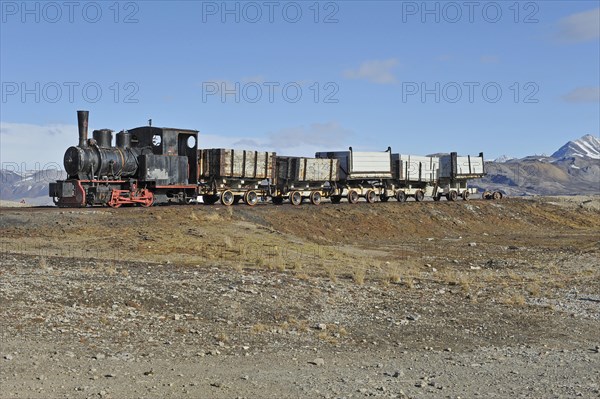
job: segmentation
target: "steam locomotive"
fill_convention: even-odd
[[[306,200],[317,206],[324,197],[337,204],[344,198],[353,205],[363,198],[370,203],[395,198],[399,203],[411,198],[418,202],[429,196],[437,201],[445,197],[448,201],[467,200],[479,190],[468,186],[468,180],[485,176],[483,155],[460,157],[455,153],[427,157],[392,153],[391,148],[381,152],[361,152],[353,151],[317,152],[314,158],[279,156],[273,152],[245,151],[229,149],[198,149],[198,130],[153,127],[151,121],[146,126],[118,132],[113,146],[113,131],[109,129],[94,130],[90,140],[88,134],[89,111],[78,111],[79,145],[68,148],[64,156],[64,166],[69,178],[49,184],[49,195],[59,207],[109,206],[115,208],[125,205],[151,206],[156,203],[187,203],[202,202],[209,205],[219,201],[227,207],[241,201],[251,206],[256,205],[261,199],[277,205],[287,201],[296,206]],[[502,193],[485,191],[483,199],[502,199]]]
[[[153,127],[150,120],[148,126],[117,132],[116,137],[116,146],[112,145],[113,131],[109,129],[94,130],[91,139],[88,138],[89,111],[78,111],[79,145],[68,148],[64,156],[64,167],[68,176],[67,180],[50,183],[49,194],[59,207],[81,207],[99,205],[106,205],[117,208],[125,204],[135,204],[148,207],[159,201],[167,201],[188,202],[196,198],[197,186],[197,146],[198,130]]]

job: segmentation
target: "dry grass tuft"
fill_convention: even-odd
[[[267,326],[261,323],[257,323],[251,327],[250,331],[255,334],[259,334],[264,332],[267,331]]]
[[[527,287],[527,290],[530,295],[534,297],[539,297],[541,293],[541,289],[539,285],[537,283],[533,282],[534,283],[530,283]]]
[[[386,280],[390,282],[391,283],[396,283],[394,284],[400,283],[401,279],[401,274],[399,265],[395,264],[392,264],[388,265],[387,270]]]
[[[229,342],[229,338],[225,333],[221,332],[217,334],[213,337],[217,340],[217,342],[227,343]]]
[[[234,246],[231,237],[227,236],[225,236],[224,239],[224,244],[226,248],[226,249],[230,250],[233,249]]]
[[[358,285],[363,285],[365,281],[365,278],[366,272],[364,267],[356,267],[353,272],[352,277],[353,282]]]
[[[328,278],[333,282],[337,282],[337,274],[336,274],[338,266],[334,263],[328,263],[324,265],[324,267]]]

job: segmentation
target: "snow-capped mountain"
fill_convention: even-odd
[[[33,171],[27,171],[17,172],[5,169],[0,171],[0,200],[17,201],[15,202],[24,201],[29,204],[44,205],[48,205],[52,204],[52,200],[48,195],[48,187],[49,183],[57,180],[66,178],[66,174],[61,171],[53,169]]]
[[[493,162],[500,163],[501,163],[507,162],[514,159],[516,158],[506,155],[501,155],[501,156],[493,160]]]
[[[552,158],[560,159],[576,157],[596,159],[600,159],[600,140],[598,137],[588,134],[576,140],[570,141],[563,146],[552,155]]]
[[[500,190],[509,195],[537,194],[542,195],[595,194],[600,194],[600,139],[592,135],[585,135],[579,139],[570,141],[564,145],[551,156],[530,156],[518,159],[500,159],[486,163],[487,177],[473,182],[479,188]]]

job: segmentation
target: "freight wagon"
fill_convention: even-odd
[[[485,170],[483,152],[476,156],[458,156],[456,152],[453,152],[448,155],[442,155],[439,159],[439,176],[432,196],[434,200],[438,201],[443,197],[451,201],[455,201],[460,197],[464,200],[468,200],[472,194],[477,194],[477,189],[468,187],[468,180],[480,178],[485,175]],[[484,195],[483,199],[490,199]]]
[[[281,204],[287,199],[294,205],[300,205],[304,200],[308,199],[312,204],[317,205],[321,203],[322,198],[329,198],[336,187],[336,183],[339,178],[339,159],[326,159],[299,157],[284,157],[276,156],[276,170],[272,200],[274,204]]]
[[[393,177],[392,170],[392,166],[391,147],[382,152],[362,152],[354,151],[351,146],[348,151],[326,152],[317,152],[315,156],[322,159],[335,159],[339,161],[339,179],[332,189],[330,195],[331,202],[338,203],[345,197],[350,203],[354,204],[358,202],[359,198],[365,198],[367,202],[371,203],[375,202],[378,197],[385,201],[388,197],[388,186]]]
[[[275,162],[275,153],[245,150],[225,149],[199,149],[198,168],[199,179],[198,194],[205,204],[213,204],[219,201],[224,205],[229,206],[242,200],[248,205],[253,206],[257,204],[259,200],[271,195],[270,181],[274,178]]]

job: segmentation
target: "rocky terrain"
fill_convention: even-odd
[[[231,207],[208,206],[104,209],[0,208],[0,390],[2,398],[259,398],[462,397],[594,398],[600,395],[600,276],[597,261],[600,250],[600,199],[596,197],[537,198],[498,201],[387,203],[348,205]]]

